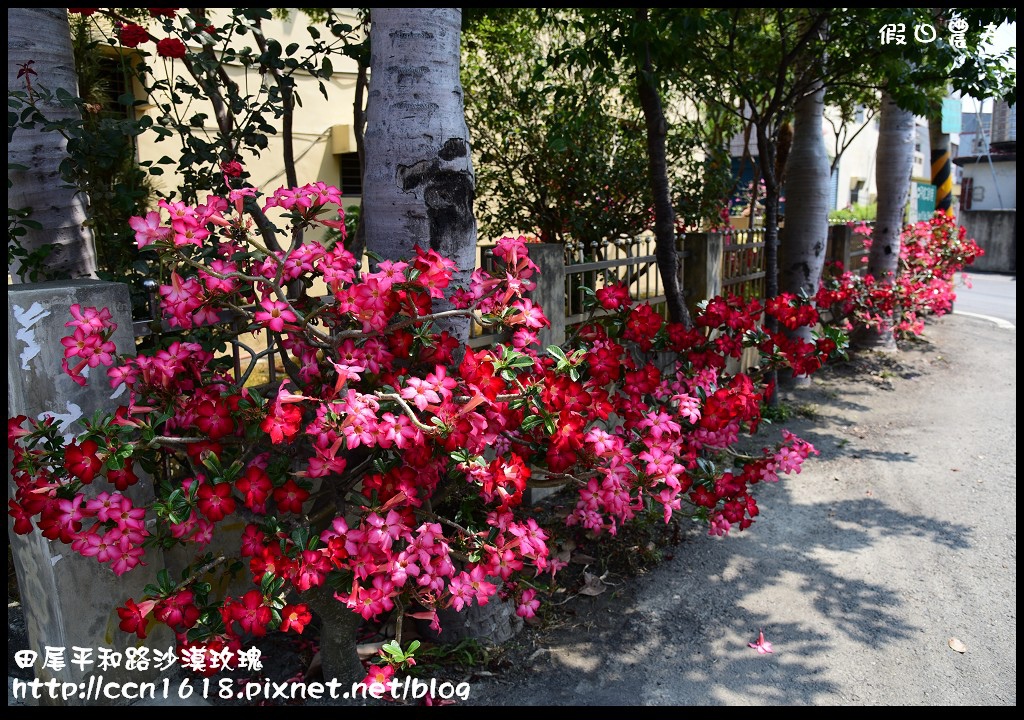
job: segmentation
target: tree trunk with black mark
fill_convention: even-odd
[[[370,16],[371,60],[365,141],[365,170],[362,207],[366,248],[385,259],[407,261],[415,257],[414,246],[429,247],[456,263],[459,270],[446,294],[466,285],[475,265],[476,223],[473,211],[475,183],[459,73],[460,55],[461,8],[372,8]],[[468,339],[469,319],[460,317],[438,322],[438,329],[447,330],[463,343]],[[433,308],[438,311],[452,307],[445,301],[438,301]]]
[[[822,133],[825,87],[818,81],[813,91],[797,102],[795,109],[793,140],[786,169],[786,195],[793,200],[787,203],[785,227],[781,233],[780,268],[780,288],[782,292],[811,297],[818,291],[825,260],[828,231],[829,162]],[[812,342],[812,328],[803,327],[789,334]]]

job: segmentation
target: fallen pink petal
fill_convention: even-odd
[[[759,632],[758,640],[755,642],[748,643],[748,647],[756,649],[759,654],[768,654],[773,653],[772,644],[768,641],[765,640],[763,630]]]

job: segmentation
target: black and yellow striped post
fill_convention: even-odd
[[[936,188],[936,212],[941,212],[947,215],[953,215],[953,181],[950,142],[950,135],[935,127],[938,123],[932,122],[930,126],[929,138],[931,147],[931,182]]]

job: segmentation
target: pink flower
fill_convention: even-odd
[[[100,333],[109,328],[113,331],[118,325],[109,322],[112,316],[109,308],[98,309],[94,307],[83,308],[77,303],[70,306],[70,313],[74,319],[66,323],[64,327],[77,327],[88,333]]]
[[[759,654],[769,654],[773,653],[772,644],[768,641],[765,640],[763,630],[759,630],[759,636],[757,641],[755,642],[748,643],[748,647],[756,649]]]
[[[516,609],[516,614],[524,618],[533,618],[540,606],[540,602],[536,597],[536,591],[532,589],[526,589],[523,593],[519,604]]]
[[[386,688],[388,687],[388,683],[392,682],[394,671],[393,667],[385,664],[380,666],[374,665],[369,665],[367,676],[360,682],[368,688],[374,685]]]
[[[275,300],[269,297],[265,297],[260,304],[263,309],[262,311],[257,311],[254,315],[254,319],[258,322],[264,325],[274,332],[283,332],[286,323],[296,323],[297,317],[290,309],[286,302],[279,300]]]

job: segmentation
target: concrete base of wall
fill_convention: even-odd
[[[957,221],[967,229],[967,237],[974,239],[984,251],[984,255],[979,258],[967,269],[981,272],[1016,273],[1016,210],[967,210],[960,213]]]

